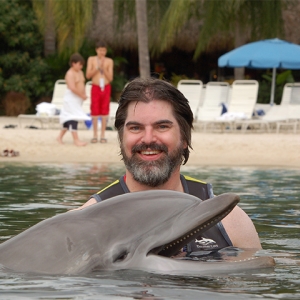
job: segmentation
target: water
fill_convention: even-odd
[[[258,231],[264,249],[261,254],[275,257],[276,263],[275,271],[258,270],[253,273],[227,276],[178,276],[158,275],[134,271],[99,272],[85,276],[40,276],[0,273],[0,299],[167,299],[300,299],[300,293],[300,196],[300,170],[241,168],[214,168],[184,167],[183,173],[213,183],[215,195],[226,192],[234,192],[242,196],[240,206],[250,215]],[[19,233],[30,226],[44,219],[78,206],[86,201],[89,196],[123,174],[124,170],[122,165],[88,164],[9,164],[1,163],[0,168],[0,243]]]

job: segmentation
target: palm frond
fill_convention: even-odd
[[[53,10],[55,22],[57,30],[58,40],[58,47],[59,51],[63,51],[63,48],[68,48],[74,52],[78,51],[83,42],[86,32],[92,22],[92,14],[93,0],[65,0],[63,1],[54,1],[53,6]]]

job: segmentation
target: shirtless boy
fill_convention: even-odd
[[[84,75],[82,71],[83,66],[85,62],[83,58],[80,54],[76,53],[71,55],[69,65],[70,63],[70,69],[66,72],[65,78],[67,85],[67,89],[64,96],[64,101],[62,110],[60,114],[60,122],[63,126],[63,128],[60,132],[59,136],[57,137],[57,141],[63,145],[62,139],[65,134],[69,129],[73,137],[74,143],[77,146],[84,146],[88,143],[80,141],[77,132],[78,120],[90,120],[86,113],[82,110],[82,102],[87,99],[85,88],[85,80]]]
[[[111,91],[111,83],[113,79],[113,59],[106,57],[107,49],[106,44],[102,41],[98,41],[95,48],[97,55],[89,57],[87,63],[86,78],[92,80],[91,99],[91,112],[93,128],[93,137],[91,143],[98,143],[98,118],[101,117],[101,128],[100,143],[106,143],[105,133],[109,111]]]

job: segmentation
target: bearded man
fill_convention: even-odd
[[[119,179],[90,198],[80,209],[115,196],[126,193],[150,190],[172,190],[193,195],[203,200],[214,197],[211,184],[182,175],[180,169],[188,160],[191,147],[191,132],[193,128],[193,114],[190,108],[188,101],[181,92],[168,82],[154,78],[144,79],[137,78],[128,84],[123,91],[119,101],[119,106],[116,114],[115,127],[117,128],[120,147],[120,152],[126,168],[125,174]],[[260,241],[256,230],[250,218],[240,207],[236,206],[222,221],[202,234],[183,249],[188,255],[197,252],[215,252],[223,248],[231,246],[247,249],[261,249]]]

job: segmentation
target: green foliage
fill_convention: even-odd
[[[185,75],[178,75],[174,73],[172,73],[171,78],[171,82],[176,88],[177,86],[179,81],[182,80],[191,79],[189,78]]]
[[[59,53],[68,49],[71,53],[78,52],[84,41],[86,32],[92,24],[93,14],[93,0],[65,0],[61,1],[55,0],[32,0],[34,10],[38,19],[38,26],[43,35],[47,26],[47,21],[50,14],[53,19],[56,33]]]
[[[270,103],[271,88],[272,82],[272,71],[269,70],[265,73],[261,75],[261,79],[259,85],[258,99],[257,103]],[[279,104],[280,104],[282,96],[284,85],[287,83],[292,83],[294,82],[294,78],[291,70],[288,70],[276,75],[276,83],[275,88],[274,103]]]
[[[128,81],[123,71],[123,66],[124,64],[128,64],[128,61],[123,57],[116,56],[118,57],[113,57],[114,63],[114,77],[112,83],[112,88],[113,92],[117,92],[117,93],[123,90],[124,87]]]
[[[0,40],[1,44],[0,53],[0,64],[1,68],[0,77],[0,94],[2,99],[7,92],[13,91],[24,94],[31,99],[31,103],[39,97],[46,94],[51,91],[50,84],[45,81],[46,76],[49,69],[46,63],[41,57],[43,43],[42,38],[37,29],[36,19],[31,7],[31,2],[26,0],[11,0],[9,1],[1,1],[0,12]]]

